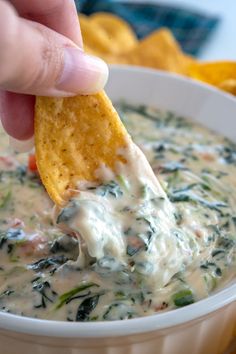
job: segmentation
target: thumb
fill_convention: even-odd
[[[35,95],[58,96],[71,96],[75,94],[85,94],[97,92],[103,88],[108,78],[108,68],[104,61],[96,57],[90,56],[86,54],[69,39],[40,24],[19,18],[14,9],[9,3],[0,1],[0,87],[5,90],[19,93],[23,93]]]

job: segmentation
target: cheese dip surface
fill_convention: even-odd
[[[121,152],[130,163],[128,169],[121,164],[116,175],[102,166],[96,172],[104,181],[102,185],[89,184],[79,185],[82,192],[74,196],[63,209],[53,207],[36,173],[28,171],[26,157],[8,151],[5,134],[1,134],[0,175],[0,310],[25,316],[55,320],[76,321],[97,321],[125,319],[148,315],[188,305],[202,299],[234,279],[236,271],[236,145],[224,138],[184,118],[167,111],[161,111],[142,106],[136,107],[123,103],[118,106],[121,118],[133,139],[146,156],[151,166],[152,171],[135,147]],[[156,180],[153,172],[157,175],[161,185]],[[136,174],[135,182],[131,177]]]

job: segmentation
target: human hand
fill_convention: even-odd
[[[72,96],[76,94],[84,94],[93,93],[102,89],[107,81],[108,71],[106,64],[100,59],[85,54],[82,50],[83,46],[76,8],[73,0],[37,0],[33,1],[25,0],[0,0],[0,87],[2,91],[0,95],[0,114],[3,126],[9,135],[16,139],[21,140],[29,139],[33,134],[33,122],[35,95],[54,96]]]

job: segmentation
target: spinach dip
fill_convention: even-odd
[[[189,120],[168,111],[162,111],[144,106],[133,106],[123,103],[117,106],[123,122],[135,142],[147,158],[152,168],[151,173],[146,165],[134,159],[136,151],[122,151],[127,160],[132,154],[132,172],[137,174],[134,184],[129,171],[121,167],[115,176],[102,165],[98,172],[103,177],[104,183],[99,185],[85,185],[81,194],[72,198],[63,209],[55,208],[46,193],[30,157],[30,166],[27,156],[10,151],[5,133],[1,132],[0,169],[0,311],[42,319],[72,321],[100,321],[129,319],[170,310],[191,304],[210,295],[234,279],[236,274],[236,145],[226,139]],[[149,173],[157,175],[161,187],[157,189],[153,178],[146,178]]]

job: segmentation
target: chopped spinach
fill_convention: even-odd
[[[155,146],[153,150],[156,152],[161,153],[159,152],[164,152],[166,149],[165,145],[162,143],[158,144],[157,146]]]
[[[190,195],[189,194],[180,192],[179,194],[178,192],[176,193],[168,194],[169,198],[173,203],[178,202],[185,202],[194,201],[195,203],[195,200],[191,199]]]
[[[108,320],[113,320],[119,318],[120,320],[129,319],[133,317],[133,313],[130,311],[130,307],[125,304],[125,303],[120,302],[116,302],[112,304],[108,307],[108,308],[103,315],[103,319]]]
[[[106,311],[103,316],[103,319],[108,319],[108,316],[113,309],[117,308],[120,304],[121,303],[113,303],[115,304],[111,304]]]
[[[203,264],[201,264],[200,268],[204,269],[208,269],[210,267],[214,267],[215,269],[216,265],[214,262],[205,261],[207,262]]]
[[[65,303],[66,304],[67,304],[74,300],[87,297],[90,295],[91,295],[91,291],[89,291],[81,295],[76,295],[67,299]]]
[[[188,289],[185,289],[173,294],[172,299],[176,307],[181,307],[189,305],[195,302],[194,297],[192,291]]]
[[[115,294],[114,293],[116,299],[118,300],[122,300],[127,299],[127,295],[121,290],[120,291],[116,291]]]
[[[0,248],[1,250],[3,246],[7,241],[7,237],[6,232],[2,231],[0,233]]]
[[[23,241],[25,238],[25,234],[23,230],[18,228],[15,229],[11,228],[6,231],[0,231],[0,249],[2,248],[4,244],[8,241],[16,242],[19,241]]]
[[[122,104],[120,104],[120,107],[123,112],[135,112],[152,121],[157,122],[158,122],[159,118],[158,115],[155,115],[151,114],[147,111],[147,107],[144,105],[135,106],[125,103],[122,102]]]
[[[127,297],[122,299],[121,297],[120,300],[128,300],[130,298],[133,304],[142,304],[140,305],[144,304],[145,300],[145,296],[143,292],[144,291],[140,291],[140,292],[128,294],[128,296]]]
[[[186,192],[190,190],[191,190],[198,185],[197,183],[194,183],[187,185],[184,187],[177,189],[173,190],[172,192],[173,194]]]
[[[23,230],[18,228],[14,229],[15,228],[11,228],[7,230],[6,235],[7,239],[10,240],[21,240],[25,238],[25,234]]]
[[[59,296],[59,301],[57,305],[56,304],[56,309],[58,309],[62,307],[63,305],[68,303],[74,296],[83,291],[92,287],[99,287],[99,285],[95,283],[84,283],[79,286]]]
[[[207,191],[211,191],[212,189],[210,185],[206,183],[202,183],[200,184],[203,189],[203,190]]]
[[[11,295],[12,293],[13,295],[15,291],[13,290],[7,289],[9,290],[6,290],[0,294],[0,298]]]
[[[221,277],[222,275],[222,271],[220,267],[215,263],[214,262],[206,261],[206,262],[200,265],[200,268],[204,270],[206,270],[211,269],[216,276]]]
[[[95,309],[98,303],[99,299],[101,295],[100,294],[96,294],[96,295],[91,296],[82,301],[82,302],[79,306],[76,315],[76,321],[85,321],[89,319],[89,316],[91,312]]]
[[[215,274],[219,277],[223,276],[222,275],[222,271],[220,267],[217,267],[215,271]]]
[[[46,308],[47,306],[47,302],[53,303],[57,293],[51,289],[51,286],[49,282],[48,281],[44,281],[40,278],[33,282],[33,286],[32,289],[37,292],[41,295],[41,299],[39,304],[34,305],[35,308]]]
[[[159,169],[160,173],[171,173],[182,170],[188,170],[188,168],[181,163],[177,162],[173,161],[175,162],[170,162],[163,165],[161,165]]]
[[[138,246],[135,246],[131,244],[128,244],[126,250],[127,255],[131,256],[131,257],[133,256],[145,248],[145,244],[141,242],[140,243],[139,241]],[[141,239],[140,241],[142,241]]]
[[[212,257],[215,257],[221,254],[224,254],[225,252],[225,250],[223,249],[217,249],[219,248],[215,249],[212,251]]]
[[[143,216],[139,216],[141,217],[137,217],[136,220],[137,221],[140,223],[145,223],[147,226],[147,230],[144,234],[140,234],[138,235],[144,242],[147,250],[153,237],[157,231],[156,228],[151,221],[147,218]]]
[[[103,197],[109,195],[115,198],[117,198],[123,195],[123,193],[119,185],[114,181],[110,181],[109,183],[102,185],[96,188],[96,194],[97,194]]]
[[[170,199],[173,203],[180,202],[187,202],[198,203],[202,205],[207,208],[217,211],[221,213],[221,210],[218,208],[224,208],[229,206],[224,202],[220,201],[210,202],[200,197],[195,194],[186,192],[175,192],[177,193],[171,192],[173,193],[169,193],[168,195]]]
[[[27,167],[24,165],[20,165],[22,166],[18,166],[15,172],[15,175],[18,180],[21,184],[24,184],[27,173]]]
[[[236,164],[236,146],[234,145],[230,146],[222,146],[222,148],[220,150],[220,155],[224,160],[227,164]]]
[[[221,228],[224,229],[229,230],[230,225],[230,221],[228,219],[226,222],[222,223]]]
[[[14,248],[14,244],[8,244],[7,247],[7,253],[10,254],[13,252]]]
[[[62,223],[66,223],[72,219],[76,216],[79,210],[78,205],[75,200],[70,200],[66,207],[62,209],[57,218],[56,222],[57,224]]]
[[[220,236],[217,241],[217,246],[226,249],[224,250],[228,250],[232,248],[236,245],[236,240],[234,240],[230,238],[224,236]]]
[[[39,260],[29,265],[29,269],[30,268],[33,270],[38,272],[48,268],[51,267],[54,269],[51,272],[56,270],[58,267],[59,266],[67,262],[68,260],[68,258],[63,255],[61,255],[54,257],[50,257],[42,259]]]

